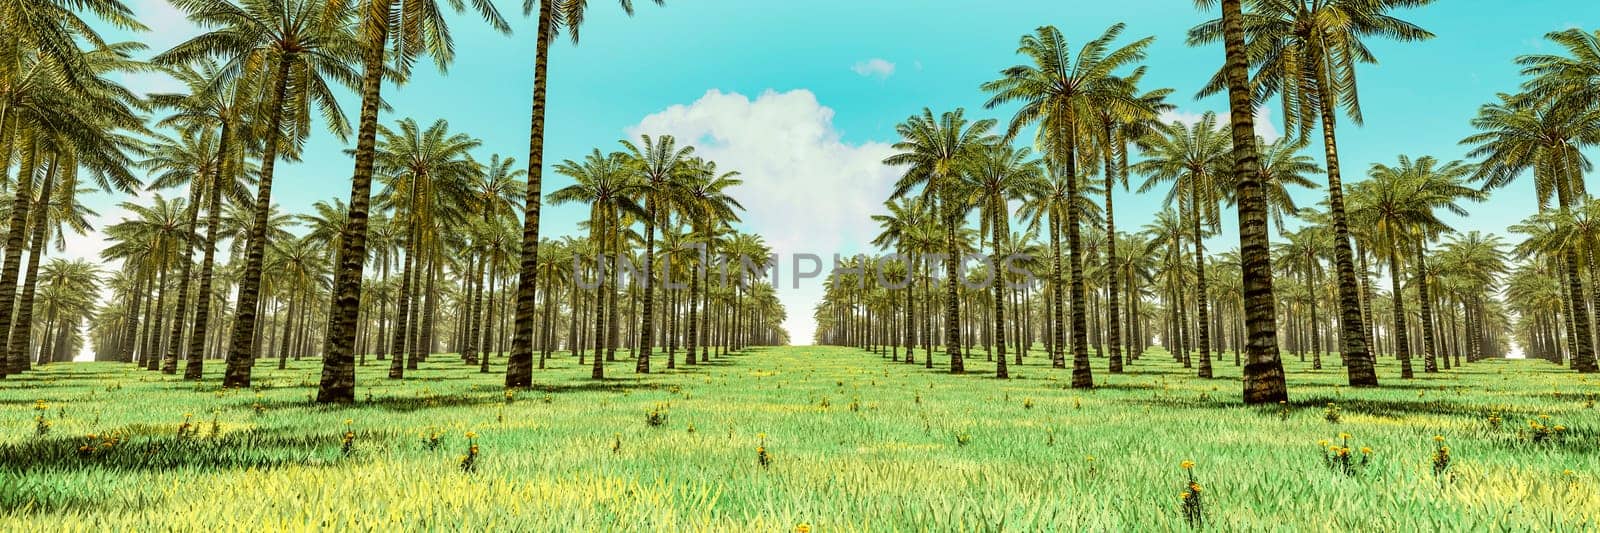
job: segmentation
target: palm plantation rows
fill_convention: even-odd
[[[592,6],[582,0],[525,0],[534,36],[520,35],[492,0],[165,0],[200,30],[161,50],[101,34],[151,31],[125,0],[0,0],[0,403],[10,415],[0,422],[0,529],[322,528],[817,530],[1438,529],[1593,529],[1596,429],[1577,422],[1592,412],[1600,323],[1600,204],[1584,186],[1600,136],[1600,31],[1571,28],[1543,34],[1539,51],[1493,67],[1520,74],[1516,93],[1486,94],[1457,155],[1395,152],[1364,167],[1340,159],[1339,137],[1362,132],[1361,88],[1384,83],[1372,46],[1408,46],[1435,36],[1404,18],[1430,0],[1198,0],[1204,21],[1177,38],[1221,61],[1193,99],[1227,97],[1226,111],[1178,114],[1192,97],[1150,82],[1152,42],[1126,27],[1038,26],[975,88],[983,109],[923,109],[898,123],[882,166],[897,176],[870,221],[874,254],[842,258],[820,282],[813,339],[790,339],[778,270],[761,262],[788,252],[742,219],[759,168],[739,169],[691,140],[657,132],[589,141],[576,153],[545,153],[549,76],[564,77],[560,41],[576,45]],[[532,92],[528,113],[527,153],[384,100],[428,68],[444,73],[460,54],[451,32],[495,33],[527,41]],[[300,175],[317,140],[333,138],[353,165],[349,190],[294,213],[273,202]],[[1502,234],[1458,226],[1504,188],[1532,192],[1538,207]],[[542,207],[581,215],[570,235],[541,234]],[[169,76],[172,89],[146,93],[127,87],[128,75]],[[91,198],[109,193],[121,218],[101,226]],[[1163,208],[1139,221],[1117,211],[1140,199]]]
[[[1119,374],[1158,341],[1173,359],[1205,379],[1228,354],[1243,371],[1247,403],[1286,400],[1281,356],[1284,352],[1320,371],[1328,354],[1347,370],[1349,386],[1379,386],[1374,360],[1381,355],[1398,360],[1399,379],[1507,354],[1514,342],[1526,355],[1596,373],[1594,321],[1597,234],[1590,221],[1600,207],[1584,190],[1585,148],[1600,142],[1600,32],[1563,30],[1545,36],[1560,54],[1520,57],[1526,92],[1496,95],[1470,122],[1480,132],[1464,139],[1470,161],[1404,154],[1365,169],[1365,180],[1343,183],[1333,123],[1341,118],[1360,124],[1355,71],[1371,61],[1365,40],[1427,40],[1431,34],[1386,12],[1415,2],[1259,2],[1251,2],[1242,37],[1256,70],[1246,79],[1231,61],[1203,92],[1248,91],[1256,101],[1282,106],[1289,135],[1268,142],[1246,125],[1252,99],[1235,99],[1232,125],[1209,112],[1192,123],[1160,121],[1173,106],[1173,90],[1141,86],[1149,38],[1122,41],[1120,23],[1076,48],[1050,25],[1020,38],[1020,62],[980,88],[990,98],[986,108],[1022,104],[1004,120],[972,118],[963,110],[915,115],[896,126],[900,139],[886,163],[906,169],[876,221],[882,231],[871,244],[897,255],[890,259],[856,257],[828,279],[827,299],[815,308],[820,343],[861,347],[906,363],[939,364],[959,374],[976,348],[1001,379],[1036,351],[1058,369],[1070,366],[1072,387],[1092,388],[1094,365]],[[1490,233],[1455,230],[1441,215],[1466,216],[1496,188],[1532,185],[1541,210],[1511,228],[1520,244]],[[1163,196],[1166,209],[1133,231],[1115,225],[1115,197],[1130,190]],[[1223,207],[1238,209],[1240,245],[1224,252],[1205,248],[1220,229]],[[1240,37],[1226,18],[1194,27],[1187,37],[1196,46]],[[1289,191],[1325,185],[1326,197],[1315,206],[1297,205]],[[993,259],[985,263],[941,260],[978,254]],[[1031,126],[1032,148],[1016,146]]]
[[[733,229],[742,206],[729,192],[741,179],[667,136],[638,138],[552,167],[575,184],[543,194],[536,137],[526,166],[515,157],[484,153],[481,141],[438,120],[426,125],[408,117],[378,124],[378,92],[385,75],[401,82],[417,57],[429,56],[442,70],[453,57],[448,36],[433,2],[394,4],[396,20],[364,20],[355,6],[319,1],[174,2],[209,31],[142,62],[130,58],[138,43],[106,43],[84,23],[83,13],[125,28],[141,27],[120,2],[27,2],[5,4],[6,26],[27,29],[8,37],[3,114],[8,218],[3,294],[14,302],[0,317],[17,338],[6,345],[6,374],[26,372],[33,366],[72,360],[87,342],[99,361],[121,361],[199,381],[208,359],[225,366],[224,386],[248,387],[257,362],[325,354],[321,401],[353,399],[353,365],[383,360],[395,380],[442,350],[488,373],[490,358],[508,354],[507,387],[528,386],[529,372],[558,350],[593,359],[593,377],[599,379],[620,348],[635,354],[637,373],[689,364],[752,345],[782,344],[784,312],[768,283],[705,275],[729,257],[768,255],[761,237]],[[329,199],[307,213],[281,213],[270,202],[277,163],[292,161],[311,128],[325,126],[341,138],[357,135],[352,199]],[[96,188],[146,198],[121,203],[133,216],[106,228],[105,264],[49,259],[49,245],[85,232],[90,211],[74,198]],[[537,230],[539,203],[589,205],[586,236],[540,240]],[[182,81],[187,91],[138,96],[110,80],[115,73],[159,69]],[[688,291],[665,291],[634,276],[616,287],[621,261],[686,282]],[[539,20],[575,35],[582,7],[542,5]],[[362,106],[354,132],[332,91],[340,84],[361,90]],[[493,5],[474,6],[492,28],[509,28]],[[541,93],[533,105],[536,129],[544,106]],[[396,57],[361,52],[381,51],[390,41]]]

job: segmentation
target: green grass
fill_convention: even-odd
[[[889,530],[1176,530],[1188,528],[1179,507],[1186,459],[1203,491],[1205,526],[1234,530],[1594,530],[1600,520],[1600,419],[1586,397],[1595,381],[1540,361],[1495,361],[1402,381],[1392,360],[1383,362],[1383,389],[1350,389],[1334,357],[1322,372],[1290,358],[1291,404],[1245,408],[1231,356],[1217,363],[1218,379],[1200,381],[1159,353],[1148,354],[1123,375],[1108,375],[1097,358],[1097,390],[1065,389],[1070,376],[1035,354],[1004,383],[989,377],[993,367],[980,354],[961,377],[843,348],[794,347],[756,350],[690,368],[640,377],[623,361],[607,367],[613,378],[597,384],[573,358],[559,357],[508,404],[499,373],[482,374],[440,355],[400,383],[386,380],[382,361],[360,369],[356,406],[324,409],[308,402],[320,368],[317,360],[293,361],[286,372],[265,361],[255,370],[259,391],[218,391],[218,363],[201,386],[115,363],[59,364],[0,382],[0,530],[97,530],[375,528],[563,530],[668,530],[787,531],[804,522],[818,531]],[[1351,448],[1374,447],[1371,466],[1351,476],[1326,467],[1318,441],[1352,433]],[[1568,428],[1559,439],[1532,444],[1527,421],[1543,413]],[[85,433],[124,435],[111,449],[80,456]],[[1443,476],[1433,474],[1434,435],[1443,436],[1454,461]],[[460,469],[467,431],[476,431],[481,452],[472,474]],[[36,435],[35,400],[47,401],[48,435]],[[346,418],[355,434],[350,455],[340,453]],[[177,438],[185,413],[193,413],[194,437]],[[665,406],[665,424],[647,426],[647,412]],[[762,433],[772,461],[765,469],[756,461]],[[1325,420],[1329,402],[1339,405],[1340,423]],[[429,450],[422,437],[437,429],[440,447]],[[1494,410],[1505,420],[1497,430],[1487,420]]]

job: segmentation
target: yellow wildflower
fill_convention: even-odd
[[[1185,460],[1180,463],[1180,468],[1185,470],[1189,470],[1193,468],[1195,464],[1192,460]]]
[[[806,523],[799,523],[795,528],[795,533],[810,533],[811,529],[810,525]]]
[[[478,435],[473,431],[469,431],[464,435],[469,439],[476,439]]]
[[[1445,438],[1441,435],[1435,435],[1432,439],[1436,442],[1444,442]]]
[[[1369,447],[1362,447],[1361,446],[1360,451],[1363,455],[1369,455],[1373,453],[1373,449]]]

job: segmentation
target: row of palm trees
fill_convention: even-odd
[[[0,46],[0,183],[10,190],[0,294],[0,329],[19,341],[2,348],[9,368],[24,369],[31,349],[36,271],[51,229],[85,231],[80,173],[104,189],[131,193],[142,185],[131,171],[142,166],[152,174],[148,189],[185,188],[186,198],[154,197],[150,203],[123,203],[131,217],[105,229],[111,241],[102,256],[123,266],[108,276],[90,268],[88,286],[104,283],[111,297],[97,306],[71,305],[55,294],[66,282],[45,285],[46,329],[82,343],[70,319],[97,316],[90,336],[98,355],[175,373],[181,359],[188,379],[201,379],[205,359],[225,353],[225,387],[249,386],[252,365],[263,355],[324,355],[320,402],[353,400],[355,353],[391,359],[391,377],[400,377],[443,343],[487,369],[489,350],[508,353],[507,386],[527,387],[535,346],[548,356],[557,346],[568,349],[639,344],[637,370],[647,373],[653,344],[722,351],[783,341],[781,308],[769,286],[744,277],[732,281],[692,275],[687,295],[662,289],[666,268],[651,268],[601,290],[577,290],[572,278],[614,270],[595,254],[633,254],[632,224],[644,226],[644,263],[703,247],[703,255],[678,261],[701,272],[734,253],[764,253],[759,238],[732,230],[737,203],[726,192],[739,180],[663,137],[589,160],[557,166],[579,184],[550,194],[549,202],[579,202],[591,188],[616,186],[639,194],[640,214],[619,203],[591,220],[585,240],[551,242],[538,238],[545,76],[551,39],[564,32],[576,42],[586,6],[580,2],[527,2],[525,9],[538,11],[532,134],[526,170],[497,155],[482,163],[471,156],[481,143],[439,121],[426,128],[408,119],[380,127],[382,84],[406,82],[416,61],[428,55],[442,71],[455,53],[440,4],[432,0],[336,2],[321,0],[174,0],[205,32],[141,62],[130,58],[142,45],[104,42],[84,14],[126,30],[145,30],[118,0],[7,0],[0,7],[8,32]],[[281,215],[271,201],[278,162],[296,160],[316,120],[340,138],[356,135],[351,201],[320,202],[309,214]],[[159,69],[180,81],[183,91],[141,97],[112,81],[118,74]],[[359,91],[362,104],[353,129],[336,97],[339,85]],[[471,6],[494,30],[510,31],[494,4],[479,1]],[[629,306],[628,341],[617,342],[618,305]],[[609,336],[579,333],[585,320],[612,329]],[[537,261],[540,244],[571,261]],[[226,263],[215,253],[223,242],[231,245]],[[363,274],[370,261],[379,275]]]
[[[655,330],[660,343],[671,346],[667,366],[672,369],[679,344],[703,354],[781,342],[782,309],[769,285],[723,279],[700,271],[686,296],[657,286],[648,291],[636,273],[625,291],[603,285],[600,291],[579,281],[600,276],[601,258],[622,256],[637,264],[644,239],[631,226],[641,223],[635,208],[647,194],[660,198],[661,252],[676,262],[676,269],[661,269],[679,279],[690,279],[700,267],[699,244],[725,261],[738,256],[765,257],[768,252],[759,237],[732,230],[737,204],[724,190],[740,183],[732,173],[717,173],[715,163],[687,156],[693,150],[673,150],[673,138],[664,137],[633,155],[621,152],[564,162],[556,168],[577,183],[549,194],[548,202],[591,204],[590,236],[544,244],[553,252],[537,280],[544,287],[538,344],[543,357],[560,349],[583,356],[585,348],[605,351],[612,362],[619,346],[639,354],[638,372],[651,371],[640,346],[645,334],[639,324],[647,316],[672,325]],[[380,276],[368,282],[354,344],[364,366],[367,353],[389,362],[389,376],[398,380],[433,353],[452,352],[487,373],[491,354],[504,353],[509,343],[514,258],[518,256],[515,226],[522,185],[513,159],[492,155],[485,165],[470,155],[482,143],[437,121],[426,129],[404,118],[393,129],[381,127],[376,161],[381,189],[374,199],[380,210],[367,237]],[[168,329],[181,330],[190,310],[178,299],[184,283],[170,279],[185,262],[181,251],[191,246],[212,247],[186,224],[196,216],[182,201],[155,195],[152,205],[122,204],[134,217],[105,229],[112,241],[102,256],[123,265],[92,334],[101,359],[138,362],[149,369],[176,373],[180,338],[167,338]],[[348,223],[346,206],[336,200],[315,203],[311,213],[288,216],[272,211],[260,310],[264,325],[255,332],[253,359],[276,355],[281,369],[288,359],[317,354],[324,330],[313,326],[325,317],[332,277],[331,258]],[[207,315],[228,316],[227,286],[238,284],[242,256],[254,214],[244,201],[230,201],[218,218],[222,237],[233,243],[227,269],[221,272]],[[185,372],[197,372],[207,353],[220,353],[229,328],[228,320],[215,320],[198,360],[190,362]],[[646,162],[663,150],[677,155],[658,188],[645,186]],[[675,304],[646,315],[637,305],[660,291]],[[624,307],[631,323],[620,327],[617,313]],[[706,231],[684,229],[692,217]],[[595,377],[604,377],[600,358],[595,358]]]
[[[1200,377],[1209,377],[1219,332],[1233,329],[1233,352],[1245,352],[1245,400],[1254,403],[1285,398],[1279,344],[1319,354],[1338,351],[1352,386],[1377,385],[1373,353],[1382,346],[1399,358],[1402,378],[1412,378],[1411,353],[1421,354],[1427,372],[1450,364],[1444,354],[1477,358],[1505,353],[1512,321],[1507,308],[1524,309],[1529,302],[1492,298],[1508,269],[1505,246],[1493,235],[1458,234],[1438,216],[1443,212],[1466,215],[1464,204],[1531,171],[1541,198],[1558,196],[1549,237],[1517,248],[1533,269],[1542,257],[1567,271],[1564,311],[1516,315],[1524,343],[1581,371],[1594,371],[1591,295],[1594,270],[1574,200],[1582,197],[1583,146],[1593,146],[1600,127],[1594,82],[1600,81],[1600,35],[1570,29],[1547,36],[1568,53],[1519,59],[1529,77],[1524,93],[1485,107],[1472,124],[1482,132],[1465,140],[1478,164],[1401,156],[1394,165],[1373,164],[1365,181],[1347,186],[1341,178],[1334,123],[1338,113],[1360,124],[1355,66],[1374,60],[1362,39],[1377,36],[1412,42],[1432,35],[1389,12],[1428,3],[1256,0],[1245,6],[1223,1],[1224,17],[1191,30],[1190,43],[1226,42],[1228,64],[1200,94],[1230,90],[1230,136],[1209,113],[1193,124],[1159,122],[1169,90],[1141,90],[1145,39],[1119,46],[1120,24],[1073,52],[1057,28],[1047,26],[1021,38],[1022,64],[1001,70],[999,78],[982,86],[992,108],[1019,103],[1003,135],[994,135],[995,120],[968,120],[962,110],[914,115],[896,128],[902,138],[885,164],[903,168],[875,244],[914,259],[900,266],[866,263],[865,270],[892,268],[911,284],[904,288],[862,287],[867,275],[831,277],[828,297],[817,309],[820,342],[914,348],[920,328],[924,351],[941,344],[953,373],[964,371],[963,352],[981,336],[1000,378],[1007,377],[1007,336],[1028,351],[1039,333],[1054,366],[1065,367],[1066,350],[1072,351],[1074,387],[1092,387],[1088,343],[1095,337],[1113,373],[1157,336],[1185,364],[1197,351]],[[1003,275],[985,277],[990,294],[962,290],[960,261],[937,261],[986,248],[992,258],[1041,246],[1037,233],[1046,233],[1048,267],[1033,272],[1043,279],[1036,322],[1027,295],[1035,286],[1005,291]],[[1168,207],[1137,237],[1114,228],[1113,192],[1133,173],[1146,177],[1139,193],[1165,188]],[[1256,104],[1280,96],[1290,136],[1271,144],[1255,137],[1249,119]],[[1220,204],[1239,209],[1241,244],[1238,252],[1208,258],[1205,239],[1218,229]],[[1326,175],[1329,193],[1318,210],[1295,207],[1287,188],[1312,185],[1310,174]],[[1143,279],[1130,266],[1141,244],[1165,254]],[[1299,220],[1285,247],[1266,247],[1269,218],[1283,233],[1285,216]],[[1148,298],[1169,315],[1162,335],[1140,314]],[[1300,153],[1320,123],[1324,157],[1321,165]],[[1033,126],[1038,159],[1012,141]],[[932,316],[930,283],[944,290],[942,318]],[[1390,286],[1385,302],[1374,285],[1373,271],[1386,268]],[[1028,233],[1008,235],[1012,202]],[[888,315],[873,305],[895,306],[896,291],[908,312]],[[977,234],[965,227],[976,212]],[[928,333],[943,327],[942,340]]]

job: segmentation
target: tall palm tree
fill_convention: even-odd
[[[1286,383],[1277,343],[1278,332],[1273,287],[1267,200],[1259,180],[1261,164],[1254,128],[1255,98],[1250,83],[1250,61],[1246,39],[1246,21],[1241,0],[1195,0],[1198,6],[1205,7],[1220,4],[1220,18],[1202,25],[1211,27],[1203,31],[1190,30],[1189,45],[1209,44],[1221,40],[1224,46],[1224,63],[1220,73],[1220,85],[1227,90],[1229,105],[1229,120],[1232,143],[1232,172],[1238,217],[1244,316],[1245,320],[1247,361],[1243,370],[1243,401],[1249,405],[1287,401]]]
[[[292,143],[309,133],[308,105],[317,105],[327,126],[343,139],[350,129],[329,86],[330,81],[348,84],[357,77],[350,67],[350,51],[359,49],[348,23],[349,12],[342,3],[319,0],[172,0],[173,4],[188,12],[192,22],[215,29],[181,43],[151,59],[158,64],[177,65],[218,57],[227,63],[221,72],[234,76],[267,68],[273,73],[264,79],[272,88],[262,113],[264,144],[254,206],[254,218],[247,244],[243,275],[240,281],[224,381],[224,387],[249,387],[257,314],[275,165],[287,133]]]
[[[1523,74],[1532,77],[1524,84],[1530,93],[1541,99],[1553,99],[1568,107],[1593,109],[1600,106],[1600,30],[1588,32],[1575,27],[1546,34],[1545,38],[1566,51],[1568,55],[1548,54],[1537,54],[1518,57],[1517,63],[1524,66]]]
[[[957,294],[958,272],[962,257],[956,237],[963,215],[968,207],[962,200],[962,179],[967,168],[985,146],[999,142],[990,132],[997,122],[989,119],[970,122],[965,118],[963,109],[947,112],[935,119],[931,110],[925,108],[920,115],[914,115],[895,127],[901,138],[892,148],[897,152],[884,160],[884,164],[907,167],[904,175],[895,184],[891,199],[904,197],[919,186],[943,225],[945,233],[944,261],[946,289],[945,300],[945,349],[950,358],[950,373],[964,373],[964,365],[960,349],[959,299]]]
[[[628,156],[619,152],[604,155],[596,148],[582,162],[567,160],[556,166],[557,172],[574,180],[574,184],[550,193],[548,200],[551,204],[580,203],[590,205],[589,226],[592,238],[600,244],[597,295],[604,295],[614,290],[615,273],[607,274],[606,261],[618,259],[621,214],[643,218],[648,216],[633,198],[647,192],[648,185],[636,175]],[[604,346],[609,335],[604,335],[607,314],[597,312],[597,346]],[[604,358],[597,352],[593,358],[591,378],[604,379]],[[597,301],[603,305],[608,298],[597,297]],[[612,298],[608,305],[615,307],[615,302]]]
[[[253,106],[254,91],[244,89],[253,85],[251,81],[221,74],[219,66],[209,59],[202,59],[195,65],[179,65],[166,70],[183,85],[187,93],[159,93],[150,95],[149,100],[156,106],[172,110],[173,114],[156,124],[163,126],[216,131],[216,154],[210,166],[211,175],[199,176],[199,188],[205,191],[206,226],[195,306],[195,317],[186,348],[188,353],[184,375],[184,380],[200,380],[203,374],[204,346],[210,325],[213,284],[215,277],[215,253],[219,237],[223,194],[237,203],[248,202],[249,196],[243,181],[252,177],[254,170],[243,160],[240,140],[253,138],[246,130],[245,116]],[[189,179],[193,187],[195,175]]]
[[[1371,230],[1377,251],[1387,255],[1390,271],[1395,345],[1402,367],[1402,379],[1414,377],[1407,337],[1406,312],[1401,284],[1404,277],[1402,259],[1411,259],[1420,270],[1425,268],[1425,239],[1450,228],[1433,211],[1440,207],[1464,216],[1466,211],[1455,203],[1461,197],[1477,197],[1478,193],[1459,184],[1459,179],[1471,170],[1458,162],[1440,165],[1431,157],[1413,159],[1401,155],[1397,166],[1374,164],[1369,172],[1369,178],[1352,189],[1351,218]],[[1422,315],[1425,339],[1422,344],[1427,365],[1434,365],[1428,312]],[[1418,289],[1420,305],[1431,305],[1425,291],[1427,275],[1423,274],[1409,284]]]
[[[335,260],[336,269],[331,306],[328,318],[323,375],[318,394],[318,403],[348,403],[354,400],[354,350],[361,295],[362,272],[367,258],[365,243],[374,167],[382,82],[386,68],[385,60],[393,61],[398,81],[403,81],[414,61],[422,54],[430,55],[442,73],[453,59],[453,43],[438,0],[363,0],[358,7],[362,73],[360,84],[361,104],[351,188],[349,221]],[[473,7],[490,26],[504,34],[510,34],[510,27],[490,1],[472,1]],[[453,0],[449,3],[459,13],[464,11],[464,1]]]
[[[1115,76],[1116,71],[1142,59],[1153,38],[1145,38],[1113,50],[1112,45],[1125,27],[1118,23],[1081,48],[1075,58],[1060,31],[1052,26],[1041,27],[1021,38],[1018,50],[1030,62],[1003,69],[999,79],[983,84],[982,90],[993,94],[986,107],[993,108],[1015,102],[1023,103],[1009,123],[1006,138],[1013,139],[1025,126],[1040,123],[1039,136],[1053,167],[1059,168],[1068,187],[1065,223],[1069,251],[1072,345],[1074,360],[1072,387],[1089,388],[1094,386],[1087,353],[1086,298],[1081,257],[1078,179],[1079,141],[1092,125],[1092,109],[1104,106],[1127,109],[1148,107],[1127,86],[1126,79]]]
[[[1335,255],[1339,289],[1341,336],[1351,387],[1377,386],[1377,380],[1370,347],[1366,345],[1348,225],[1335,131],[1335,116],[1339,107],[1356,126],[1362,122],[1356,75],[1357,64],[1377,62],[1363,39],[1385,37],[1404,42],[1427,40],[1434,35],[1419,27],[1389,14],[1392,10],[1426,5],[1433,0],[1252,0],[1250,13],[1243,18],[1252,62],[1260,67],[1251,85],[1262,99],[1277,95],[1281,97],[1284,122],[1298,136],[1308,136],[1315,125],[1321,124],[1328,183],[1328,197],[1335,235]],[[1212,42],[1223,28],[1214,21],[1191,29],[1191,42]],[[1220,91],[1223,86],[1220,73],[1201,94]]]
[[[650,358],[653,350],[655,293],[657,289],[654,257],[656,228],[676,204],[681,202],[681,185],[694,149],[691,145],[679,148],[671,134],[653,138],[649,135],[641,135],[639,146],[625,140],[621,142],[629,156],[630,164],[646,187],[644,191],[645,229],[643,298],[642,303],[642,336],[640,349],[636,357],[636,373],[650,373]]]
[[[403,266],[401,288],[397,300],[397,335],[392,343],[395,359],[391,361],[389,378],[402,380],[406,369],[415,369],[427,350],[424,342],[412,343],[408,354],[403,348],[408,335],[418,331],[427,338],[430,328],[412,317],[424,308],[414,295],[433,296],[433,291],[420,289],[433,280],[442,228],[463,220],[469,181],[481,171],[479,164],[470,158],[469,152],[481,146],[481,141],[463,133],[451,133],[447,122],[440,118],[424,130],[414,120],[407,118],[396,122],[396,130],[380,126],[375,171],[385,185],[377,196],[380,206],[396,210],[395,221],[405,224],[404,248],[406,256]]]
[[[686,363],[695,364],[694,348],[698,346],[702,351],[701,361],[707,360],[704,356],[709,348],[706,343],[698,341],[697,336],[706,336],[710,308],[696,302],[705,298],[709,286],[710,261],[715,256],[718,231],[728,228],[729,224],[740,221],[736,211],[744,209],[742,205],[728,194],[728,189],[743,183],[737,171],[719,172],[716,162],[697,158],[689,162],[682,179],[680,209],[682,216],[688,219],[691,233],[685,244],[696,252],[689,255],[697,263],[690,274],[686,336],[689,340],[685,358]]]
[[[188,186],[190,190],[186,232],[191,235],[195,233],[200,205],[207,194],[207,190],[214,185],[210,177],[221,170],[222,155],[210,130],[202,128],[184,133],[179,140],[159,137],[150,157],[144,162],[146,167],[160,173],[150,182],[149,188],[156,189]],[[188,309],[193,252],[199,240],[195,239],[186,244],[180,264],[178,297],[179,309]],[[171,374],[176,373],[185,321],[181,313],[172,323],[162,371]]]
[[[538,259],[540,208],[542,188],[547,83],[550,41],[565,30],[575,46],[579,41],[580,31],[587,9],[587,0],[523,0],[524,14],[531,14],[536,2],[538,7],[536,29],[534,77],[529,145],[527,189],[520,262],[516,295],[516,307],[512,347],[508,360],[505,387],[510,388],[523,388],[531,386],[533,334],[535,323],[535,281],[538,276]],[[629,15],[633,13],[632,0],[619,0],[620,7]],[[664,0],[654,0],[659,6]]]
[[[979,232],[990,234],[991,255],[987,266],[991,269],[994,354],[997,362],[996,378],[1009,379],[1006,357],[1005,299],[1002,290],[1004,278],[1001,269],[1011,267],[1010,258],[1001,256],[1001,249],[1007,246],[1005,240],[1009,235],[1010,201],[1043,195],[1043,173],[1039,162],[1027,148],[1017,149],[1008,144],[995,144],[982,148],[970,162],[970,170],[962,176],[966,182],[964,189],[974,196],[965,203],[979,206],[982,216],[980,226],[989,230]]]
[[[1213,375],[1210,355],[1211,325],[1206,296],[1208,292],[1205,269],[1204,228],[1217,226],[1221,175],[1226,173],[1231,139],[1219,128],[1214,114],[1207,112],[1191,127],[1176,122],[1161,128],[1160,134],[1147,138],[1143,161],[1133,165],[1132,170],[1148,177],[1138,190],[1145,193],[1161,184],[1171,184],[1166,200],[1169,205],[1176,204],[1191,228],[1190,241],[1194,247],[1196,290],[1196,346],[1200,355],[1199,378],[1209,378]]]
[[[1113,199],[1115,186],[1119,183],[1126,191],[1128,168],[1128,145],[1132,142],[1140,141],[1160,126],[1159,115],[1177,107],[1165,102],[1165,98],[1172,93],[1172,89],[1163,88],[1140,94],[1136,100],[1144,105],[1129,107],[1107,106],[1092,106],[1091,110],[1096,120],[1098,128],[1091,137],[1104,165],[1103,170],[1105,181],[1105,234],[1113,236],[1117,234]],[[1122,373],[1123,360],[1121,350],[1121,293],[1119,276],[1111,275],[1107,278],[1107,345],[1109,349],[1109,372]],[[1117,239],[1111,238],[1106,241],[1106,264],[1108,268],[1118,263]],[[1141,67],[1127,78],[1127,85],[1123,90],[1134,92],[1145,70]]]
[[[491,246],[503,249],[506,243],[495,241],[503,236],[503,222],[515,219],[526,187],[518,180],[525,175],[525,170],[515,167],[515,158],[503,158],[498,154],[492,154],[483,172],[475,176],[470,185],[470,202],[473,209],[483,214],[473,242],[480,252],[477,258],[477,272],[472,273],[469,289],[473,293],[470,304],[467,337],[462,353],[464,359],[470,363],[478,357],[480,333],[483,325],[483,278],[486,270],[490,270],[491,284],[499,271],[488,266],[492,261],[483,256]]]
[[[0,91],[0,124],[9,121],[14,131],[1,137],[0,183],[4,183],[13,149],[21,155],[6,233],[4,259],[0,266],[0,356],[9,372],[25,370],[29,358],[9,349],[10,331],[31,327],[31,308],[36,273],[48,223],[29,224],[30,214],[47,218],[49,209],[34,210],[32,194],[39,189],[41,203],[50,204],[58,175],[76,175],[73,171],[61,172],[62,167],[88,169],[108,193],[114,184],[121,192],[130,192],[139,182],[126,170],[135,164],[126,154],[139,148],[124,132],[144,131],[142,119],[133,113],[135,94],[106,78],[113,73],[139,70],[129,54],[143,46],[128,43],[103,45],[88,51],[71,50],[82,72],[69,74],[62,65],[49,61],[50,54],[30,54],[0,68],[0,83],[8,86]],[[21,253],[31,249],[26,281],[19,294],[19,276],[22,272]],[[35,173],[44,175],[43,184],[34,183]],[[76,192],[76,186],[65,188],[65,192]],[[52,3],[41,5],[49,12]]]

